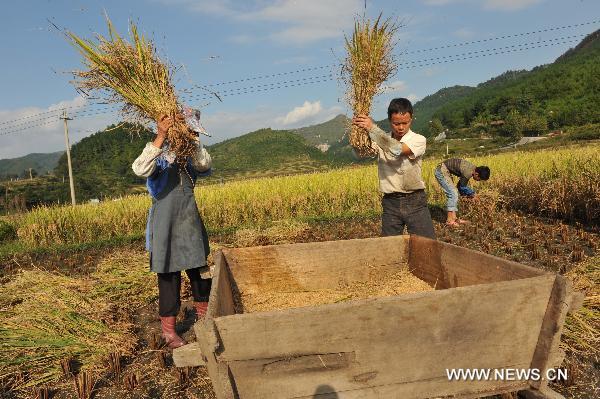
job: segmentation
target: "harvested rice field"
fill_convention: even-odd
[[[349,283],[340,282],[338,286],[325,289],[306,291],[277,291],[268,289],[257,292],[252,290],[244,291],[244,286],[239,287],[234,300],[236,307],[236,313],[252,313],[321,305],[337,303],[354,300],[382,297],[395,296],[416,292],[429,291],[435,289],[413,275],[406,266],[395,272],[383,272],[372,266],[368,266],[369,270],[368,278],[364,281]]]
[[[21,270],[37,270],[47,278],[65,274],[80,282],[80,294],[100,292],[106,287],[112,287],[95,306],[104,309],[122,309],[113,313],[102,312],[91,316],[111,325],[125,324],[130,352],[120,354],[119,368],[109,361],[110,356],[73,358],[71,375],[63,375],[59,370],[56,377],[40,380],[23,368],[21,372],[10,372],[0,384],[0,398],[12,399],[42,397],[36,394],[47,392],[55,399],[76,399],[77,395],[73,375],[88,369],[95,381],[93,397],[98,399],[195,398],[214,398],[210,381],[203,367],[179,369],[173,366],[171,353],[161,344],[154,276],[147,272],[147,258],[141,241],[122,248],[91,249],[70,254],[32,254],[5,258],[0,261],[2,282],[9,288],[18,283]],[[569,371],[569,379],[552,387],[568,398],[579,399],[597,397],[600,375],[597,366],[598,331],[597,326],[598,311],[594,298],[598,298],[598,249],[600,245],[599,231],[588,227],[562,224],[556,221],[503,211],[504,218],[495,210],[477,213],[465,208],[466,216],[473,223],[457,229],[444,228],[442,213],[433,212],[438,239],[547,270],[563,273],[575,280],[577,288],[587,294],[585,313],[567,321],[570,338],[563,343],[570,354],[565,365]],[[380,223],[377,217],[312,223],[286,221],[273,224],[269,227],[212,236],[211,249],[225,248],[377,237],[380,233]],[[404,269],[396,275],[370,275],[369,285],[343,284],[327,293],[324,302],[349,301],[371,295],[401,295],[413,289],[432,289],[416,279]],[[195,341],[188,283],[184,278],[182,306],[178,319],[178,331],[190,342]],[[263,307],[276,308],[283,300],[268,292],[262,298],[250,295],[245,298],[246,312],[263,311]],[[539,247],[540,256],[531,256],[531,250],[521,236],[532,237],[532,228],[549,239],[553,237],[546,230],[552,230],[556,239],[551,248]],[[1,359],[10,359],[22,348],[6,349]],[[573,246],[583,248],[583,257],[573,257]],[[18,303],[6,303],[6,310],[17,311]],[[290,307],[289,297],[301,295],[297,292],[283,299],[284,306]],[[126,274],[118,273],[122,269],[128,270],[127,274],[135,274],[135,278],[125,278]],[[489,236],[501,235],[500,239],[490,243]],[[97,285],[86,288],[83,284],[91,280]],[[393,279],[397,279],[403,287],[394,287]],[[130,298],[125,309],[121,298]],[[50,367],[61,369],[60,364],[52,363]],[[76,355],[77,347],[72,347],[72,354]],[[6,384],[12,380],[13,388]],[[86,311],[82,308],[73,311]]]

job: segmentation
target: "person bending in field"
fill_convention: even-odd
[[[421,171],[422,158],[426,149],[426,138],[410,130],[413,114],[413,108],[411,102],[405,98],[398,98],[391,101],[388,108],[388,117],[391,127],[391,134],[383,131],[366,115],[356,115],[353,119],[352,123],[357,126],[368,130],[372,145],[378,154],[378,173],[380,190],[383,194],[382,235],[387,236],[403,234],[405,226],[409,233],[435,239],[435,234],[431,217],[427,204],[427,196],[425,192],[425,184],[422,178]]]
[[[488,180],[490,176],[490,169],[486,166],[476,166],[466,160],[458,158],[453,158],[444,161],[436,167],[434,175],[442,188],[447,198],[447,202],[446,206],[447,212],[447,216],[446,225],[453,227],[463,223],[467,223],[467,221],[457,218],[458,204],[459,195],[463,197],[472,198],[476,196],[475,190],[467,186],[471,177],[477,181],[484,180]],[[454,185],[452,176],[459,176],[458,185]]]
[[[197,177],[210,175],[211,169],[211,157],[198,139],[197,152],[186,160],[185,168],[177,165],[175,154],[170,151],[167,139],[167,132],[174,122],[171,117],[165,115],[157,121],[157,135],[153,142],[147,143],[140,156],[133,162],[132,169],[136,175],[147,178],[147,187],[153,201],[148,216],[146,234],[146,248],[150,254],[150,270],[157,273],[159,296],[159,312],[163,338],[172,350],[187,343],[175,331],[176,317],[180,308],[181,271],[184,269],[190,281],[197,319],[204,317],[208,306],[208,298],[211,287],[211,279],[202,279],[200,269],[206,267],[209,250],[208,236],[198,210],[194,195],[194,188]],[[176,116],[179,121],[185,121],[189,129],[196,134],[205,132],[200,123],[200,111],[185,107],[182,114]]]

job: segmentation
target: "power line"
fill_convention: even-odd
[[[570,38],[566,37],[535,42],[477,51],[427,59],[411,62],[409,66],[402,66],[398,69],[410,69],[442,64],[465,60],[509,53],[569,43],[577,41],[576,39],[559,41],[557,40]],[[259,85],[227,89],[218,94],[223,97],[234,95],[247,94],[261,92],[284,88],[295,87],[334,80],[334,75],[331,74],[278,82]],[[82,110],[74,114],[74,116],[83,117],[88,117],[96,115],[100,115],[118,111],[119,110],[109,107],[105,107],[104,111],[94,110]],[[0,129],[0,135],[5,135],[56,122],[55,120],[51,120],[41,123],[28,125],[16,130],[2,131],[4,128]],[[182,98],[202,100],[212,98],[211,94],[199,94],[195,95],[182,96]],[[569,37],[579,37],[583,35],[575,35]],[[427,62],[425,61],[437,61],[437,62]]]
[[[19,118],[18,118],[11,120],[0,122],[0,125],[7,124],[14,122],[17,122],[31,118],[38,117],[42,115],[44,115],[52,113],[59,113],[64,109],[74,109],[83,108],[89,105],[85,104],[84,105],[74,106],[70,106],[62,107],[58,109],[51,110]],[[55,116],[57,115],[53,115],[53,117]]]
[[[524,36],[529,35],[585,26],[595,24],[600,22],[600,20],[591,21],[575,24],[547,28],[539,30],[495,37],[459,43],[424,49],[415,50],[402,53],[403,54],[412,54],[443,49],[464,46],[492,41]],[[280,76],[284,76],[336,67],[340,67],[340,63],[303,68],[295,70],[269,74],[265,74],[256,76],[205,85],[195,85],[191,87],[197,88],[216,87],[255,80],[274,78]],[[62,107],[57,110],[51,110],[7,121],[0,122],[0,126],[33,118],[37,118],[35,121],[41,121],[47,118],[38,118],[42,115],[59,112],[63,109],[71,110],[72,109],[83,109],[101,104],[86,104],[78,106],[72,106]],[[419,61],[409,61],[408,63],[413,64],[422,63],[423,59]],[[21,124],[5,127],[11,129],[16,126],[21,126],[24,124]],[[47,117],[50,118],[56,117],[57,115]],[[557,41],[562,39],[553,39]],[[433,58],[427,61],[434,60]]]
[[[268,85],[272,87],[259,88],[251,89],[251,87],[232,89],[230,93],[223,94],[223,97],[234,95],[245,94],[274,90],[284,88],[297,87],[306,85],[326,82],[334,79],[333,75],[322,75],[327,78],[323,78],[314,80],[307,80],[303,82],[300,80],[293,84],[294,81],[287,81],[279,82],[282,84],[272,85]],[[51,120],[42,123],[24,127],[12,131],[0,132],[0,136],[20,132],[29,129],[46,125],[52,123],[56,123],[59,121]],[[103,111],[101,112],[97,112],[78,115],[81,117],[88,117],[96,115],[103,115],[108,113]],[[207,98],[211,98],[207,94]]]
[[[483,39],[471,41],[464,42],[456,44],[452,44],[424,49],[420,49],[407,52],[404,54],[413,54],[456,47],[457,47],[483,43],[491,41],[500,40],[517,37],[536,34],[541,33],[545,33],[553,31],[573,28],[580,27],[588,25],[600,23],[600,20],[594,20],[594,21],[557,27],[553,27],[540,30],[520,33],[516,34],[500,36],[492,38]]]
[[[51,112],[59,112],[55,115],[51,115],[39,118],[34,120],[30,120],[8,126],[0,127],[0,132],[8,130],[14,130],[15,127],[37,125],[35,124],[40,123],[45,124],[44,121],[49,121],[46,123],[51,123],[52,121],[60,119],[60,112],[63,110],[54,110]],[[91,111],[104,110],[109,110],[109,107],[93,110],[85,110],[83,109],[74,113],[73,112],[73,116],[81,116],[81,115]],[[68,109],[65,106],[64,110]]]
[[[35,124],[30,126],[26,126],[16,130],[0,132],[0,135],[6,135],[26,130],[36,127],[39,127],[47,125],[51,123],[59,123],[59,122],[58,118],[57,120],[50,120],[39,124]]]
[[[328,74],[319,76],[307,77],[298,79],[264,84],[259,85],[236,88],[229,89],[218,92],[219,96],[227,96],[227,93],[236,91],[252,89],[277,85],[289,83],[301,82],[306,81],[317,79],[330,78],[325,80],[332,80],[334,74]],[[182,98],[189,99],[208,99],[212,97],[211,95],[207,94],[198,94],[192,95],[182,96]]]
[[[579,40],[573,39],[560,42],[548,43],[546,44],[528,47],[510,49],[505,51],[498,51],[491,53],[485,54],[473,55],[465,57],[452,59],[441,61],[429,63],[413,65],[414,66],[402,67],[398,69],[409,69],[448,63],[470,59],[503,54],[521,51],[552,46],[554,45],[570,43],[576,42]]]
[[[455,57],[459,57],[473,54],[489,52],[495,51],[532,45],[550,42],[565,40],[578,38],[584,36],[586,36],[582,34],[578,35],[566,36],[564,37],[551,39],[519,44],[489,49],[485,49],[473,51],[465,53],[445,56],[435,57],[427,59],[406,62],[409,64],[420,64],[424,62],[437,60],[450,59]]]

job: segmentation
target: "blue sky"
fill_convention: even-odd
[[[136,21],[141,30],[154,38],[163,57],[180,66],[175,85],[182,91],[183,101],[202,109],[204,125],[213,135],[209,144],[264,127],[291,128],[322,122],[340,113],[349,114],[344,99],[344,87],[338,79],[340,60],[344,59],[343,36],[350,33],[355,16],[364,12],[365,0],[133,0],[123,1],[47,0],[30,1],[9,1],[3,7],[3,23],[0,28],[0,49],[2,56],[0,80],[0,158],[18,157],[33,152],[50,152],[64,149],[62,123],[56,118],[57,110],[67,106],[70,113],[78,112],[70,125],[72,143],[120,119],[119,115],[79,97],[70,83],[69,71],[81,67],[79,55],[46,20],[86,37],[105,32],[104,9],[120,32],[125,32],[130,19]],[[374,119],[383,119],[389,98],[402,96],[417,100],[442,88],[454,85],[476,85],[507,70],[524,69],[551,62],[587,34],[600,27],[600,2],[595,0],[416,0],[409,2],[386,0],[366,0],[366,14],[398,18],[405,24],[399,31],[396,53],[400,67],[397,73],[387,84],[388,90],[376,99],[372,113]],[[197,86],[208,86],[222,95],[222,103]],[[534,34],[523,33],[552,29]]]

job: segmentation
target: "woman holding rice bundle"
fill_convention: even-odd
[[[180,308],[181,271],[185,270],[190,281],[197,318],[202,318],[206,313],[211,285],[211,279],[202,279],[200,269],[207,266],[207,257],[209,253],[208,237],[193,195],[196,178],[209,175],[211,171],[211,157],[198,139],[196,152],[184,162],[178,162],[166,139],[168,130],[176,123],[185,123],[190,131],[196,134],[205,132],[200,123],[200,112],[184,106],[182,114],[178,114],[175,119],[166,115],[162,116],[157,122],[157,135],[154,141],[148,143],[139,157],[134,161],[132,168],[136,175],[147,178],[147,187],[152,199],[152,204],[148,218],[146,236],[146,248],[150,253],[150,270],[157,273],[159,293],[159,312],[163,337],[170,348],[174,349],[187,343],[175,331],[176,317]]]

